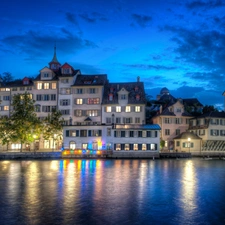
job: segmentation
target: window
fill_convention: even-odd
[[[69,79],[64,79],[66,78],[62,79],[61,78],[61,83],[69,83]]]
[[[220,136],[225,136],[225,130],[220,130]]]
[[[175,124],[181,124],[181,118],[175,118]]]
[[[152,149],[150,150],[157,150],[157,144],[151,144],[150,148]]]
[[[179,147],[180,145],[180,141],[176,141],[176,146]]]
[[[124,94],[121,95],[121,100],[125,100],[126,99],[126,95]]]
[[[130,132],[130,137],[134,137],[134,131],[130,131],[129,134]]]
[[[121,112],[121,106],[116,106],[116,112]]]
[[[77,94],[82,94],[83,93],[83,89],[82,88],[78,88],[77,90]]]
[[[60,88],[60,94],[71,94],[71,89],[69,88]]]
[[[42,95],[36,95],[36,101],[41,101],[42,99]]]
[[[70,110],[68,109],[66,110],[61,110],[62,115],[70,115]]]
[[[32,87],[27,87],[26,90],[32,90]]]
[[[170,122],[170,118],[164,118],[165,124],[169,124]]]
[[[37,83],[37,89],[40,90],[42,89],[42,83]]]
[[[129,144],[125,144],[125,150],[128,151],[131,149],[129,147],[131,146]]]
[[[59,105],[65,106],[70,105],[70,100],[68,99],[64,99],[60,101],[61,104]]]
[[[50,77],[49,76],[49,74],[48,73],[44,73],[43,77],[46,78]]]
[[[76,143],[73,141],[71,141],[69,147],[71,149],[75,149],[76,147]]]
[[[181,108],[177,108],[177,112],[181,112]]]
[[[121,150],[121,144],[116,144],[116,149],[117,151]]]
[[[18,88],[14,87],[13,86],[12,91],[17,91],[17,89]]]
[[[9,111],[9,106],[4,106],[4,111]]]
[[[180,133],[180,129],[176,129],[176,135],[179,135]]]
[[[5,101],[9,101],[10,100],[10,96],[3,96],[3,100]]]
[[[111,128],[107,128],[107,136],[111,136]]]
[[[47,94],[43,95],[43,100],[45,101],[49,101],[49,95],[45,95]]]
[[[51,94],[51,101],[55,101],[56,99],[56,94]]]
[[[44,83],[44,89],[49,89],[49,83]]]
[[[80,117],[82,116],[82,110],[75,110],[75,116]]]
[[[140,118],[138,117],[135,118],[135,123],[138,124],[140,124]]]
[[[25,87],[20,87],[20,91],[24,91],[25,89]]]
[[[125,111],[126,112],[131,112],[131,107],[130,106],[126,106]]]
[[[80,130],[80,137],[87,137],[87,130]]]
[[[96,92],[95,88],[90,88],[89,91],[90,95],[91,94],[97,93]]]
[[[100,99],[98,98],[88,98],[87,103],[88,104],[99,104],[100,103]]]
[[[170,135],[170,129],[165,129],[165,135]]]
[[[147,131],[146,135],[148,136],[146,137],[151,137],[151,131]]]
[[[116,123],[119,124],[121,123],[121,118],[120,117],[116,117]]]
[[[135,112],[140,112],[141,111],[141,107],[139,106],[135,106]]]
[[[107,106],[106,108],[106,112],[111,112],[112,110],[111,106]]]
[[[219,136],[219,130],[213,129],[211,129],[210,132],[211,136]]]
[[[132,118],[124,118],[124,123],[128,123],[126,124],[132,123]]]
[[[142,137],[142,131],[138,131],[138,137]]]
[[[137,151],[138,149],[138,144],[134,144],[133,146],[133,150]]]
[[[83,99],[76,99],[76,104],[79,104],[77,105],[83,104]]]
[[[87,110],[87,116],[98,116],[98,110]]]
[[[87,143],[83,143],[82,145],[82,149],[87,149],[88,148],[88,144]]]
[[[51,112],[51,107],[49,106],[42,106],[42,112]]]
[[[12,144],[11,147],[13,149],[21,149],[21,144]]]
[[[125,131],[121,131],[121,137],[125,137]]]
[[[145,151],[147,150],[147,148],[146,144],[142,144],[142,150]]]
[[[52,89],[56,89],[57,87],[56,88],[56,83],[52,83]]]
[[[107,117],[109,118],[106,118],[106,123],[109,124],[111,123],[111,117]]]

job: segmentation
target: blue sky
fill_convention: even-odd
[[[37,1],[23,0],[2,0],[0,11],[0,74],[10,71],[15,78],[22,78],[26,76],[36,76],[43,67],[48,65],[52,58],[55,42],[57,47],[57,57],[61,64],[66,62],[70,64],[76,69],[80,69],[83,74],[107,74],[110,82],[117,82],[136,81],[138,75],[144,83],[146,91],[154,99],[163,87],[167,87],[174,97],[189,98],[198,98],[202,104],[213,105],[223,110],[223,101],[225,62],[225,0],[137,0],[41,0]]]

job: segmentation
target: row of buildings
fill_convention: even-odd
[[[195,117],[190,113],[194,110],[201,111],[203,105],[196,99],[177,99],[172,96],[167,88],[163,88],[156,101],[151,107],[146,107],[147,102],[145,93],[144,84],[138,76],[134,81],[123,83],[110,83],[106,74],[86,75],[81,74],[81,70],[75,70],[69,63],[60,64],[57,58],[55,48],[53,58],[47,67],[41,69],[39,75],[34,79],[25,78],[21,81],[17,81],[5,84],[1,83],[0,92],[0,116],[10,116],[12,95],[20,93],[29,92],[35,101],[35,107],[37,115],[40,119],[44,118],[54,109],[60,110],[64,119],[63,134],[63,139],[59,141],[38,139],[33,144],[33,148],[37,149],[62,149],[85,150],[89,151],[96,150],[113,150],[113,154],[120,156],[129,156],[140,157],[157,156],[160,150],[165,151],[203,151],[222,149],[224,144],[223,137],[225,133],[225,116],[223,112]],[[20,143],[11,143],[11,149],[20,149]],[[145,123],[150,114],[155,116],[151,117],[151,122]]]

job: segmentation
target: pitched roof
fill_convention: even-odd
[[[199,101],[197,98],[189,98],[187,99],[181,99],[183,100],[183,104],[185,105],[192,106],[203,106]]]
[[[194,118],[192,119],[201,118],[225,118],[225,112],[223,111],[221,112],[209,112]]]
[[[128,104],[136,104],[134,103],[141,104],[145,104],[146,102],[144,86],[143,82],[128,82],[126,83],[107,83],[104,88],[104,91],[102,104],[118,104],[118,93],[123,87],[128,93],[129,91],[128,98]],[[109,95],[111,94],[113,96],[112,99],[109,99]]]
[[[98,74],[96,75],[78,75],[75,82],[73,86],[90,86],[105,85],[107,82],[107,75],[105,74]]]
[[[193,140],[194,139],[203,139],[201,138],[197,135],[191,132],[184,132],[179,135],[173,138],[174,139],[188,139],[189,138]]]

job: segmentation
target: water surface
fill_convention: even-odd
[[[225,224],[225,160],[203,160],[199,159],[165,160],[88,160],[77,159],[71,160],[0,161],[0,225],[38,225],[57,224],[64,225],[83,224],[87,225],[104,224],[158,224],[189,224],[194,225]]]

